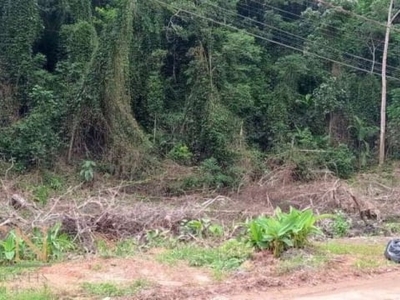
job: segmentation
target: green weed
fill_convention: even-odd
[[[168,248],[172,248],[176,246],[177,240],[177,239],[170,235],[168,230],[164,230],[155,229],[153,230],[149,230],[146,232],[145,241],[145,245],[140,246],[143,248],[161,247]]]
[[[33,271],[37,268],[41,267],[45,264],[41,263],[35,262],[25,262],[23,263],[16,263],[12,265],[9,265],[1,266],[0,271],[0,282],[3,282],[15,279],[19,276],[26,274]]]
[[[385,245],[380,243],[376,243],[367,240],[366,242],[360,243],[341,242],[335,241],[318,245],[318,248],[322,251],[335,255],[346,255],[350,256],[355,259],[352,265],[360,270],[369,270],[378,268],[378,267],[390,264],[383,256]]]
[[[44,288],[39,290],[12,290],[8,289],[5,287],[0,287],[0,300],[11,300],[9,299],[16,300],[55,300],[59,298],[57,297],[51,293],[48,289]]]
[[[363,258],[358,258],[353,264],[357,269],[362,270],[376,269],[382,265],[382,262],[378,260],[374,257],[361,257]]]
[[[35,188],[33,192],[35,202],[36,201],[43,205],[46,205],[48,200],[50,196],[50,187],[46,185],[40,185],[36,187]]]
[[[329,262],[329,256],[321,252],[311,253],[306,253],[302,251],[297,253],[293,256],[285,259],[280,260],[277,266],[276,272],[280,275],[290,273],[295,271],[309,269],[317,269],[322,268],[325,264]]]
[[[327,243],[321,244],[320,243],[318,247],[322,250],[332,254],[339,255],[348,255],[371,256],[377,256],[381,257],[384,252],[385,245],[372,243],[355,243],[347,242],[349,243],[334,241],[332,241]]]
[[[396,234],[400,233],[400,223],[385,223],[384,226],[391,234]]]
[[[114,244],[107,243],[106,241],[100,239],[96,241],[96,245],[97,249],[98,252],[101,257],[127,257],[132,256],[136,254],[138,250],[138,246],[136,240],[132,239],[125,239],[121,240]]]
[[[183,235],[187,235],[185,234],[191,235],[202,238],[205,237],[219,237],[223,236],[224,232],[224,228],[220,225],[212,223],[210,219],[204,218],[203,219],[183,220],[181,223],[181,231]]]
[[[174,263],[178,260],[187,260],[190,266],[194,266],[201,267],[201,266],[208,267],[215,270],[226,271],[232,270],[237,268],[252,254],[252,249],[245,244],[235,240],[229,240],[220,246],[215,248],[206,248],[191,244],[192,245],[187,245],[181,246],[166,252],[159,255],[158,260],[162,262],[170,263]]]
[[[343,237],[347,235],[349,230],[351,226],[350,222],[347,219],[345,215],[342,211],[337,211],[335,215],[334,221],[332,224],[332,229],[334,236],[339,237]]]
[[[143,279],[139,279],[127,286],[119,286],[113,283],[83,283],[82,288],[87,294],[105,297],[115,297],[130,296],[134,295],[143,289],[148,287],[152,284],[147,280]]]

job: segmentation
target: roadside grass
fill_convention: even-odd
[[[44,288],[37,290],[30,289],[22,290],[7,289],[6,287],[0,287],[0,300],[54,300],[59,299],[48,290],[50,289]]]
[[[132,296],[136,294],[145,288],[149,288],[152,284],[151,282],[145,279],[138,279],[128,285],[116,285],[118,284],[108,282],[104,283],[90,283],[88,282],[82,283],[81,287],[84,293],[90,295],[94,296],[109,297],[115,297]]]
[[[38,268],[47,265],[42,263],[33,261],[31,262],[24,262],[18,263],[11,265],[2,265],[0,268],[0,283],[3,282],[17,279],[20,276],[28,274],[34,271]]]
[[[216,247],[206,247],[193,244],[189,244],[177,245],[176,248],[165,251],[157,256],[156,258],[159,262],[169,264],[174,264],[178,261],[186,261],[190,266],[201,267],[207,267],[214,271],[214,276],[216,280],[222,280],[227,272],[237,269],[250,257],[253,251],[250,247],[236,240],[230,240]]]
[[[356,269],[362,271],[369,271],[383,267],[393,265],[393,263],[389,261],[384,257],[384,253],[386,244],[370,242],[366,238],[362,243],[358,243],[353,241],[337,241],[333,240],[326,243],[319,243],[317,246],[320,250],[325,252],[327,255],[336,256],[342,256],[349,257],[353,258],[352,266]]]
[[[330,255],[321,251],[317,249],[313,249],[313,251],[309,252],[305,251],[301,251],[287,258],[283,258],[278,261],[276,268],[276,275],[282,275],[302,270],[318,270],[322,268],[329,263],[330,259]]]
[[[137,254],[138,248],[137,242],[133,239],[125,239],[115,242],[108,241],[104,239],[97,239],[96,243],[98,254],[101,258],[122,257],[131,257]]]
[[[397,222],[388,222],[384,224],[384,228],[388,230],[390,234],[399,234],[400,232],[400,224],[397,220]]]
[[[386,246],[386,244],[373,243],[369,243],[367,239],[361,243],[357,243],[350,240],[346,242],[333,240],[326,243],[321,243],[317,244],[318,248],[328,253],[336,255],[347,255],[368,256],[372,256],[379,257],[383,256],[384,251]]]
[[[276,271],[277,275],[282,275],[301,270],[318,270],[322,268],[339,257],[344,257],[346,261],[350,261],[350,265],[354,270],[369,272],[387,266],[394,265],[394,263],[387,260],[384,256],[384,252],[386,245],[372,240],[365,239],[361,242],[349,240],[336,240],[334,239],[324,243],[320,242],[314,243],[311,249],[301,250],[289,255],[284,256],[277,262]]]

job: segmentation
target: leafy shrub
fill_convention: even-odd
[[[333,222],[331,226],[332,226],[332,229],[334,236],[341,237],[342,237],[346,236],[349,230],[351,225],[349,221],[347,219],[345,215],[342,211],[337,211]]]
[[[300,147],[291,145],[287,145],[284,147],[280,147],[276,149],[278,153],[275,157],[284,164],[290,164],[295,166],[294,171],[297,180],[303,181],[307,181],[315,179],[315,171],[323,169],[327,169],[334,173],[338,177],[345,179],[349,178],[356,170],[356,157],[353,152],[349,149],[347,145],[341,144],[339,146],[335,147],[325,145],[324,148],[319,148],[303,149]]]
[[[356,158],[353,152],[349,149],[347,145],[342,144],[335,148],[331,148],[330,151],[326,152],[324,156],[324,160],[328,168],[333,172],[339,177],[345,179],[349,178],[353,174],[355,170],[354,165],[355,167]]]
[[[261,250],[264,249],[268,249],[272,251],[275,257],[279,257],[283,252],[289,248],[303,248],[308,242],[309,237],[313,234],[320,233],[320,230],[315,225],[318,219],[325,218],[331,216],[325,215],[316,217],[310,209],[301,211],[295,209],[291,206],[289,213],[284,213],[278,208],[274,211],[274,216],[270,217],[266,217],[262,216],[248,222],[248,239],[251,245]]]
[[[208,187],[213,187],[220,188],[226,186],[230,186],[228,185],[232,182],[232,178],[224,173],[222,168],[218,163],[216,159],[212,157],[212,158],[207,159],[202,162],[200,168],[200,172],[203,184],[204,184]]]
[[[47,202],[50,195],[50,188],[46,185],[38,185],[34,190],[34,197],[35,201],[39,202],[40,204],[45,205]]]
[[[89,182],[93,180],[94,178],[94,168],[96,167],[96,163],[92,161],[88,160],[86,160],[82,163],[81,167],[80,174],[79,172],[81,178],[86,182]]]
[[[235,182],[234,173],[228,174],[229,170],[224,170],[218,163],[214,157],[207,159],[202,162],[196,175],[192,175],[184,179],[182,188],[185,189],[199,188],[208,189],[219,189],[232,186]]]
[[[189,165],[193,155],[187,146],[183,144],[177,144],[179,145],[175,145],[171,151],[169,152],[168,156],[175,161],[184,165]]]
[[[44,184],[48,186],[53,190],[57,191],[62,189],[63,185],[64,185],[63,180],[60,176],[53,174],[49,172],[45,172],[43,175],[43,180]]]

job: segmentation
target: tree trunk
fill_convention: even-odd
[[[388,18],[385,39],[384,49],[382,63],[382,86],[381,109],[381,113],[380,136],[379,159],[379,165],[383,165],[385,158],[385,139],[386,117],[386,98],[387,94],[386,73],[387,58],[389,41],[390,31],[392,20],[392,16],[393,0],[391,0],[390,5],[388,11]]]

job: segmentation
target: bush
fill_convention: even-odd
[[[336,147],[327,146],[322,149],[303,149],[296,146],[288,146],[277,149],[278,154],[274,157],[283,164],[287,164],[294,165],[294,174],[296,180],[305,181],[316,179],[315,175],[315,171],[323,169],[327,169],[335,174],[338,178],[348,179],[356,170],[356,157],[353,152],[349,149],[347,145],[341,144]]]
[[[61,145],[61,140],[56,129],[57,125],[55,120],[60,109],[52,92],[44,89],[39,86],[35,86],[30,95],[35,106],[31,110],[28,115],[0,131],[0,152],[3,152],[7,156],[15,158],[19,162],[26,166],[32,165],[47,164],[51,163]]]
[[[339,177],[345,179],[349,178],[355,171],[356,157],[348,147],[347,145],[341,144],[335,148],[331,148],[330,151],[326,152],[323,158],[328,168],[333,172]]]
[[[348,233],[350,229],[351,225],[350,221],[347,218],[345,214],[341,211],[336,211],[336,215],[335,216],[334,221],[331,226],[332,226],[332,229],[334,236],[341,237],[345,237]]]
[[[232,187],[235,183],[237,178],[235,173],[233,172],[233,168],[226,170],[219,165],[216,159],[212,157],[203,161],[200,165],[197,174],[184,178],[182,188],[186,190],[187,189],[199,188],[208,189],[219,189],[228,187]]]
[[[248,240],[250,244],[260,250],[267,249],[272,251],[275,257],[279,257],[282,253],[284,251],[290,248],[303,248],[308,242],[309,237],[313,234],[320,233],[320,229],[314,225],[319,219],[329,217],[329,215],[315,216],[311,210],[306,210],[300,211],[291,207],[289,213],[284,213],[278,208],[274,211],[274,216],[270,217],[266,217],[262,216],[248,222]]]
[[[168,154],[168,156],[176,162],[181,164],[186,165],[190,164],[193,154],[192,154],[187,146],[183,144],[178,144],[173,147],[173,148]]]

